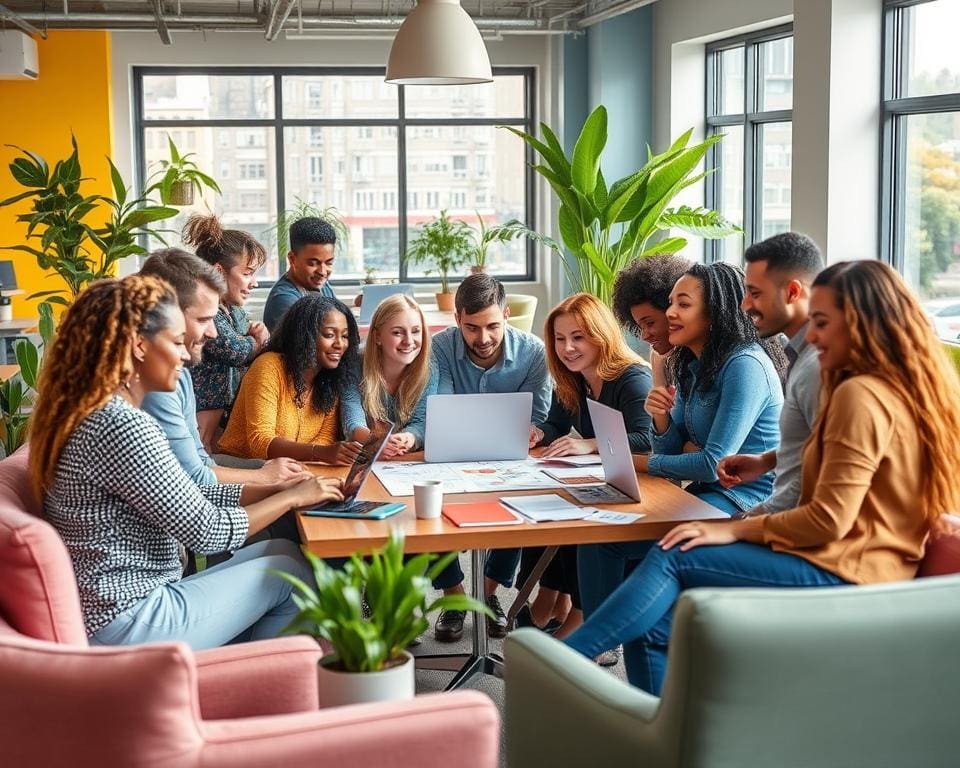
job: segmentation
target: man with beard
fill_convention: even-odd
[[[455,317],[457,325],[433,336],[433,356],[439,372],[438,394],[463,394],[533,392],[532,422],[538,424],[546,420],[552,392],[543,342],[534,335],[509,326],[504,285],[486,273],[468,276],[460,285],[455,296]],[[506,616],[496,595],[497,585],[511,587],[521,557],[518,549],[491,550],[485,566],[485,601],[495,615],[487,618],[487,632],[492,637],[504,637],[507,632]],[[435,637],[440,642],[454,642],[462,637],[465,615],[464,611],[443,611],[436,622]],[[448,594],[464,592],[462,569],[455,559],[436,579],[434,586]]]
[[[185,318],[184,344],[190,357],[180,376],[174,392],[151,392],[144,399],[142,408],[157,420],[167,437],[173,451],[187,475],[198,485],[210,485],[220,483],[249,483],[272,484],[298,477],[307,470],[298,462],[285,458],[270,460],[257,469],[243,469],[219,466],[212,460],[202,445],[197,424],[195,395],[189,368],[200,361],[204,342],[217,336],[214,320],[225,284],[223,276],[200,258],[180,249],[171,248],[155,251],[144,264],[140,274],[158,277],[169,283],[176,293]]]
[[[803,448],[817,415],[819,403],[820,367],[816,348],[805,340],[809,321],[809,301],[812,282],[824,265],[817,244],[802,234],[788,232],[774,236],[749,247],[744,254],[746,263],[745,292],[741,307],[752,319],[761,337],[766,338],[783,333],[787,338],[785,352],[790,362],[787,374],[784,402],[780,418],[780,448],[761,454],[743,454],[725,457],[718,464],[718,477],[721,484],[729,488],[750,481],[771,470],[775,470],[773,493],[763,502],[742,515],[768,514],[793,508],[797,505],[801,488],[801,463]]]

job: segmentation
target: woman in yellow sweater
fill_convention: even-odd
[[[264,352],[255,359],[243,379],[226,429],[218,444],[221,452],[247,458],[270,459],[283,456],[303,461],[321,461],[331,464],[350,464],[362,446],[354,441],[338,441],[340,393],[358,386],[360,377],[359,334],[354,316],[340,301],[317,294],[309,294],[298,301],[288,310]]]
[[[930,532],[938,526],[942,514],[960,507],[960,454],[955,445],[960,429],[960,383],[918,303],[898,274],[878,261],[836,263],[822,272],[813,283],[808,341],[818,349],[822,375],[821,412],[804,450],[800,506],[783,512],[732,521],[683,523],[670,531],[567,643],[590,658],[623,643],[647,661],[646,670],[663,670],[672,610],[682,590],[702,586],[808,587],[871,583],[913,578]],[[628,671],[630,682],[658,695],[662,676]]]

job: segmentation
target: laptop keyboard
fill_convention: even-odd
[[[348,512],[360,514],[365,514],[378,507],[383,505],[383,502],[375,501],[356,501],[346,504],[330,505],[322,508],[328,511],[335,512]]]

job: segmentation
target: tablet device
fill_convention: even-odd
[[[639,482],[634,467],[622,412],[588,399],[587,404],[604,472],[604,477],[607,484],[636,501],[641,501]]]
[[[395,283],[397,284],[379,284],[363,285],[362,290],[362,300],[357,324],[364,325],[369,324],[376,309],[383,300],[395,294],[405,294],[413,298],[415,293],[413,284]]]
[[[533,396],[531,392],[512,393],[454,394],[432,395],[428,397],[425,436],[425,462],[463,462],[527,459]]]

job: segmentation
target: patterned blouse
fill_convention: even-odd
[[[116,396],[80,423],[68,439],[56,467],[54,480],[44,500],[45,517],[59,532],[70,554],[76,575],[87,634],[91,636],[159,587],[181,579],[180,544],[200,553],[215,553],[240,548],[248,534],[248,517],[239,505],[241,485],[198,486],[186,475],[171,450],[164,434],[153,417]]]
[[[211,410],[229,408],[232,404],[248,365],[252,362],[256,352],[255,339],[245,335],[251,322],[243,308],[235,306],[225,309],[222,305],[214,318],[218,336],[204,344],[201,362],[191,369],[198,410]]]

